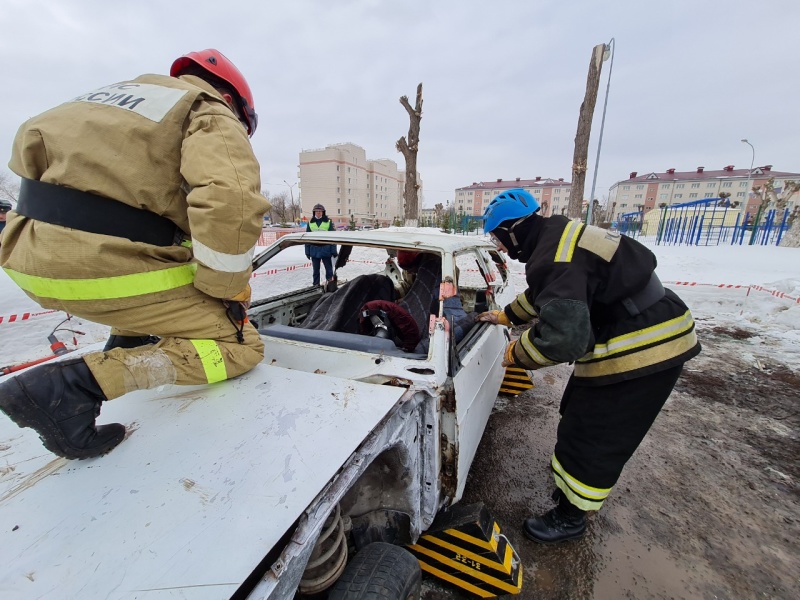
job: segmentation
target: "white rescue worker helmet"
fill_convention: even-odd
[[[230,86],[237,96],[236,100],[240,111],[240,115],[247,127],[248,135],[252,137],[257,127],[258,118],[254,108],[254,102],[251,90],[245,78],[233,63],[219,51],[214,49],[208,49],[201,51],[188,53],[175,60],[171,66],[170,73],[171,77],[177,77],[184,73],[189,66],[196,65],[217,79]]]

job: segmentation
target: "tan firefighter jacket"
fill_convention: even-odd
[[[219,93],[211,85],[192,75],[175,78],[158,75],[144,75],[132,81],[113,84],[82,95],[33,118],[21,126],[15,139],[9,167],[20,176],[96,194],[169,218],[186,234],[184,244],[161,247],[35,221],[10,212],[0,248],[0,264],[18,285],[42,305],[62,308],[73,302],[107,303],[110,310],[121,305],[136,306],[157,300],[188,296],[191,285],[213,298],[228,299],[243,291],[248,284],[255,245],[269,204],[260,193],[260,171],[245,129]]]

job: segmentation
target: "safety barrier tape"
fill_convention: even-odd
[[[4,316],[0,316],[0,324],[6,323],[10,323],[18,321],[23,321],[28,320],[32,318],[54,313],[59,312],[55,310],[47,310],[49,311],[38,312],[34,313],[28,312],[17,314],[13,314]]]
[[[666,281],[663,283],[670,285],[687,286],[692,287],[697,286],[714,287],[728,289],[742,289],[747,288],[747,296],[753,290],[761,292],[768,293],[774,297],[790,300],[796,303],[800,304],[800,297],[795,297],[781,291],[755,284],[747,285],[723,284],[709,284],[696,282],[678,281]]]

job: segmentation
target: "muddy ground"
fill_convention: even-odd
[[[555,439],[559,398],[571,368],[561,366],[535,373],[536,387],[514,399],[501,399],[490,419],[469,478],[463,502],[484,501],[512,543],[524,564],[524,586],[518,598],[544,600],[611,599],[691,599],[800,598],[800,375],[770,358],[769,340],[754,339],[753,331],[697,322],[704,352],[686,365],[678,385],[601,511],[592,515],[585,538],[555,546],[541,546],[524,538],[520,526],[525,517],[551,509],[552,477],[547,469]],[[425,579],[423,600],[438,600],[473,597]]]

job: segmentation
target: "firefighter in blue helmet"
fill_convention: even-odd
[[[305,244],[305,251],[306,257],[312,261],[312,271],[313,285],[316,286],[320,284],[320,263],[324,264],[325,272],[325,280],[327,284],[332,281],[334,276],[332,258],[338,256],[336,245],[331,245]],[[320,204],[316,204],[312,210],[313,214],[307,225],[307,232],[328,231],[335,231],[335,227],[332,221],[327,217],[325,207]]]
[[[673,389],[685,362],[701,352],[691,312],[676,294],[662,286],[655,273],[656,259],[651,251],[633,239],[560,216],[545,218],[537,214],[540,205],[530,193],[518,187],[499,194],[484,211],[484,229],[498,248],[524,264],[528,288],[502,310],[483,313],[478,319],[507,326],[529,324],[518,340],[512,341],[505,351],[504,364],[532,370],[562,363],[575,363],[562,397],[556,445],[550,463],[555,480],[557,506],[544,514],[524,520],[524,535],[537,542],[554,543],[581,537],[586,531],[586,512],[599,510],[620,476],[623,467],[639,445]]]

